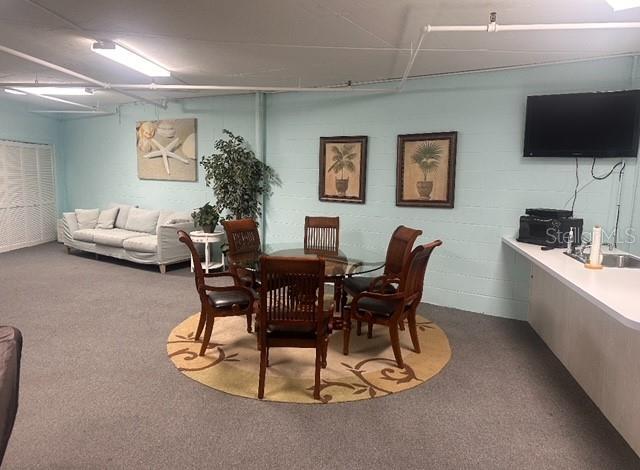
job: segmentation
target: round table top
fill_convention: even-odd
[[[350,275],[365,274],[382,268],[385,263],[384,254],[357,246],[342,247],[337,251],[305,250],[301,243],[275,243],[266,245],[261,253],[240,255],[229,257],[229,262],[237,267],[259,271],[259,259],[261,255],[294,257],[311,257],[325,259],[325,277],[342,277]]]
[[[210,240],[214,241],[224,235],[224,231],[223,230],[212,232],[205,232],[201,230],[193,231],[189,233],[190,236],[194,242],[200,243],[204,240]]]

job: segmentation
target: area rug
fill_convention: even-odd
[[[321,401],[313,400],[315,349],[272,348],[270,352],[270,365],[267,370],[264,400],[294,403],[335,403],[381,397],[407,390],[423,384],[442,370],[451,358],[451,349],[445,332],[431,321],[418,317],[418,332],[422,353],[416,354],[413,350],[408,330],[399,332],[405,366],[404,370],[397,367],[391,347],[387,327],[374,326],[373,338],[367,339],[365,324],[362,336],[357,336],[354,328],[351,334],[350,355],[342,355],[343,331],[336,331],[331,335],[327,359],[327,368],[321,371]],[[198,356],[202,341],[193,341],[200,313],[189,317],[173,329],[167,341],[167,350],[169,357],[178,370],[188,377],[214,389],[234,395],[257,399],[259,360],[255,334],[246,333],[246,317],[231,317],[216,319],[211,340],[205,356]]]

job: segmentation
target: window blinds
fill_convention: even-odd
[[[52,147],[48,145],[32,144],[0,140],[0,252],[8,251],[51,241],[56,239],[57,216],[55,195],[54,156]]]

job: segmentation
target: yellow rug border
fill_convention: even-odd
[[[402,347],[403,357],[408,367],[401,370],[391,365],[393,361],[389,357],[377,358],[367,358],[363,362],[378,362],[389,363],[388,367],[364,373],[363,384],[357,386],[370,385],[367,390],[350,393],[325,393],[326,388],[350,388],[343,383],[328,386],[323,376],[322,401],[314,400],[310,389],[313,384],[312,380],[300,379],[295,386],[288,385],[290,378],[283,376],[269,376],[268,369],[264,401],[275,403],[320,404],[333,404],[381,398],[421,386],[443,371],[448,365],[453,355],[451,345],[446,334],[438,325],[419,315],[417,320],[427,327],[419,331],[422,350],[420,356],[406,347]],[[186,371],[180,369],[180,365],[172,356],[176,356],[175,346],[177,342],[171,342],[180,328],[186,328],[193,323],[190,329],[194,330],[200,312],[190,315],[172,329],[167,339],[167,353],[172,363],[181,374],[207,387],[234,397],[257,400],[257,359],[255,372],[249,373],[246,369],[235,367],[223,360],[215,365],[216,377],[219,373],[224,377],[232,377],[231,383],[240,380],[242,387],[237,388],[229,387],[228,381],[222,384],[205,380],[212,370],[207,366],[205,371]],[[399,381],[410,381],[390,391],[388,386],[391,379],[378,376],[385,369],[395,381],[399,378],[392,376],[399,373],[408,375]],[[188,356],[197,356],[201,343],[181,336],[180,344],[184,343],[189,351]],[[351,372],[356,371],[360,372],[352,362],[364,357],[345,356],[337,354],[344,362],[351,362]],[[436,357],[432,354],[427,361],[416,364],[415,358],[429,353],[430,348]],[[215,346],[209,349],[205,358],[196,357],[190,360],[211,360],[210,352],[221,347]],[[439,341],[440,348],[433,350],[434,338],[425,342],[426,336],[435,336]],[[376,383],[385,385],[383,393],[376,393]],[[417,365],[424,379],[418,377],[412,368]],[[340,345],[342,332],[337,330],[332,336],[340,336]],[[255,342],[255,336],[247,334],[245,329],[244,334]],[[358,337],[352,331],[352,344]],[[215,345],[215,327],[214,338],[211,342]],[[225,356],[224,351],[218,355]],[[360,339],[366,338],[366,333]],[[178,351],[185,351],[184,347]]]

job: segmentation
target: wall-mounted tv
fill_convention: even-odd
[[[524,152],[524,157],[573,157],[618,158],[637,157],[640,128],[640,90],[626,91],[530,96],[527,100]]]

